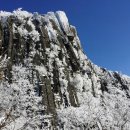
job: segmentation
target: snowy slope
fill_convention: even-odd
[[[130,77],[121,74],[117,72],[112,72],[93,64],[84,53],[79,39],[77,35],[76,28],[70,24],[66,15],[63,11],[49,12],[43,15],[36,13],[30,13],[21,9],[10,12],[1,11],[0,14],[0,129],[3,130],[130,130]]]

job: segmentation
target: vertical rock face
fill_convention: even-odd
[[[86,56],[83,52],[75,27],[69,24],[68,19],[63,11],[51,12],[44,15],[41,15],[37,13],[32,14],[28,12],[19,9],[11,13],[7,12],[0,12],[0,90],[0,129],[3,130],[92,130],[129,130],[130,126],[130,78],[122,75],[117,72],[108,71],[93,64]]]

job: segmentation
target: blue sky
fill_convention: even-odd
[[[2,10],[11,11],[20,7],[21,7],[25,10],[32,12],[38,12],[43,14],[49,11],[54,11],[61,10],[65,11],[68,17],[71,24],[76,26],[78,31],[79,36],[83,46],[84,50],[87,55],[94,63],[98,65],[114,71],[119,71],[130,76],[130,0],[0,0],[0,10]]]

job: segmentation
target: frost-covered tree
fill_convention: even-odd
[[[3,57],[1,54],[0,59],[0,80],[2,80],[4,75],[4,70],[7,66],[7,62],[9,61],[9,57],[8,59],[6,55]]]

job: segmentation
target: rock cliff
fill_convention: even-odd
[[[2,11],[0,13],[0,88],[0,129],[3,130],[129,130],[130,126],[130,78],[117,72],[113,72],[97,66],[90,61],[84,53],[79,39],[77,35],[76,29],[74,26],[70,25],[65,13],[61,11],[53,12],[49,12],[46,14],[30,13],[19,9],[11,13]]]

